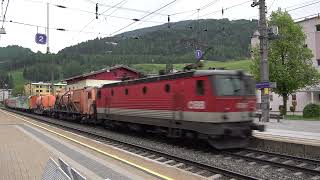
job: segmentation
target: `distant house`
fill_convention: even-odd
[[[0,102],[1,102],[6,99],[10,97],[11,95],[12,90],[10,89],[0,89]]]
[[[65,91],[66,83],[54,83],[53,85],[53,89],[51,86],[53,84],[49,83],[45,82],[39,82],[35,83],[29,82],[31,83],[26,83],[24,86],[24,94],[28,96],[33,95],[44,95],[55,94],[60,92]]]
[[[314,57],[312,58],[313,66],[320,71],[320,19],[319,15],[312,17],[295,22],[301,26],[306,36],[306,46],[311,49],[312,53],[313,53]],[[289,97],[287,110],[290,111],[290,107],[292,103],[292,99],[296,99],[297,103],[296,110],[298,112],[302,112],[305,106],[310,103],[316,103],[320,104],[320,84],[312,87],[307,87],[297,91],[294,95]],[[282,99],[278,94],[272,93],[270,96],[270,105],[273,111],[279,111],[279,106],[283,104]],[[259,46],[259,34],[256,30],[251,39],[251,48]],[[261,102],[260,97],[261,99],[260,92],[257,93],[258,102]]]
[[[110,68],[100,69],[102,70],[95,71],[66,79],[65,80],[67,83],[67,90],[80,89],[86,87],[95,87],[110,83],[117,82],[124,80],[140,78],[141,74],[140,72],[134,69],[127,66],[122,65],[118,65]]]

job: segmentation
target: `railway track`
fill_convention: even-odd
[[[20,115],[51,124],[59,126],[67,130],[70,130],[79,134],[85,135],[96,140],[112,146],[135,154],[152,160],[157,161],[170,166],[188,171],[201,176],[212,179],[217,179],[221,180],[225,179],[254,180],[259,180],[260,178],[253,177],[249,175],[244,174],[232,171],[217,167],[207,164],[190,160],[186,156],[185,158],[174,156],[170,154],[157,150],[152,149],[132,143],[125,142],[120,140],[111,139],[96,131],[91,128],[84,127],[80,125],[68,122],[58,120],[42,116],[35,115],[12,110],[8,110],[8,111],[16,113]]]
[[[187,157],[178,157],[174,155],[140,145],[119,140],[109,138],[95,128],[58,120],[41,116],[23,113],[14,111],[16,113],[42,121],[59,126],[73,132],[82,134],[86,136],[104,143],[136,154],[156,161],[200,175],[204,177],[208,177],[212,179],[266,179],[264,178],[259,178],[241,173],[214,166],[206,163],[188,159]],[[316,180],[320,180],[320,161],[318,160],[309,159],[281,154],[274,153],[252,149],[246,149],[227,151],[212,152],[191,147],[186,149],[191,149],[201,155],[204,154],[215,156],[221,156],[225,159],[236,159],[236,161],[244,161],[249,165],[258,164],[260,168],[272,168],[279,172],[288,171],[294,178],[305,174],[308,179]]]
[[[278,169],[278,171],[289,170],[295,175],[299,175],[302,173],[309,174],[307,175],[314,176],[312,179],[320,179],[320,161],[318,160],[304,158],[293,156],[275,153],[269,152],[253,149],[244,149],[240,151],[230,152],[224,152],[222,153],[226,156],[232,156],[238,158],[239,160],[243,160],[252,161],[248,163],[260,163],[265,164],[263,167],[267,168],[271,166],[279,168]]]

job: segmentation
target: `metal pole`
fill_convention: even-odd
[[[259,13],[260,19],[259,23],[260,43],[260,53],[261,57],[260,68],[260,78],[262,82],[269,82],[269,75],[268,54],[268,36],[267,31],[266,10],[266,5],[265,0],[260,0],[259,3]],[[268,88],[264,88],[262,89],[261,90],[261,99],[262,117],[262,121],[265,122],[269,122],[269,116],[270,118],[269,111],[269,106],[270,108],[269,99],[269,90]]]
[[[50,52],[49,47],[49,3],[47,3],[47,54],[51,53]]]
[[[51,61],[51,88],[49,88],[51,94],[53,94],[54,86],[53,88],[54,84],[53,85],[54,78],[53,59],[50,53],[49,42],[49,38],[50,40],[49,35],[49,3],[47,3],[47,54],[48,54]]]

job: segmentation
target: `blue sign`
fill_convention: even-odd
[[[269,82],[260,82],[256,84],[256,88],[260,89],[265,88],[269,88],[270,86]]]
[[[35,37],[35,40],[37,44],[46,44],[47,42],[47,36],[45,34],[37,33]]]
[[[277,86],[276,82],[260,82],[256,84],[256,88],[260,89],[267,88],[276,88]]]
[[[201,50],[196,50],[195,53],[195,57],[198,61],[199,60],[202,58],[203,54]]]

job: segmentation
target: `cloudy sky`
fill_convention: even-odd
[[[46,45],[39,45],[35,43],[35,33],[46,33],[45,27],[47,23],[47,3],[49,3],[49,20],[50,24],[49,39],[50,51],[55,53],[65,47],[98,37],[102,37],[111,36],[125,31],[162,24],[167,22],[167,15],[170,15],[172,23],[173,22],[189,19],[196,19],[199,17],[202,19],[217,19],[221,18],[238,19],[249,19],[258,18],[258,7],[253,8],[249,5],[253,2],[249,0],[177,0],[164,8],[138,22],[127,27],[125,27],[135,21],[131,19],[139,19],[173,1],[174,0],[69,0],[10,0],[6,16],[6,20],[30,25],[23,25],[15,23],[5,22],[4,27],[8,34],[0,36],[0,47],[4,47],[8,45],[18,45],[29,48],[36,52],[37,51],[46,52]],[[267,0],[268,13],[279,8],[287,9],[294,19],[300,18],[319,13],[320,5],[320,1],[312,0]],[[95,8],[97,2],[100,5],[98,11],[101,15],[96,20],[95,15]],[[8,0],[0,0],[3,4],[3,11],[5,10]],[[56,28],[62,28],[67,31],[57,31]],[[59,8],[57,5],[65,6],[67,8]],[[225,8],[223,16],[220,11]],[[306,7],[298,8],[306,5]],[[197,9],[200,9],[198,13]],[[1,13],[0,18],[2,20]]]

